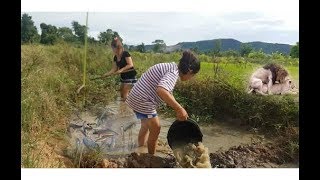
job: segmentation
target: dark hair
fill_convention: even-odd
[[[191,69],[192,71],[192,73],[195,74],[199,72],[200,68],[200,62],[195,56],[192,52],[188,51],[184,51],[181,59],[180,59],[178,67],[180,72],[183,74],[187,74]]]

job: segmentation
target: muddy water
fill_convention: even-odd
[[[132,110],[122,101],[116,101],[109,104],[98,113],[96,115],[89,112],[83,112],[74,118],[74,124],[82,125],[84,121],[90,124],[96,123],[95,127],[86,130],[86,135],[82,132],[83,128],[72,128],[71,137],[82,144],[94,147],[97,143],[108,154],[127,154],[133,152],[147,152],[147,148],[143,147],[137,148],[137,138],[141,124],[140,120],[136,118]],[[250,132],[232,127],[223,123],[213,123],[209,125],[200,125],[200,128],[203,134],[203,144],[209,149],[209,153],[213,153],[219,150],[226,150],[231,147],[243,144],[246,144],[263,139],[262,137]],[[173,118],[166,118],[159,114],[160,119],[161,129],[159,140],[160,145],[157,149],[157,155],[162,156],[163,154],[172,153],[168,148],[166,136],[170,126],[175,119]],[[109,129],[110,131],[103,134],[99,135],[93,133],[96,129],[101,130]],[[111,137],[112,133],[114,136]]]
[[[131,162],[135,161],[139,162],[143,159],[153,157],[144,157],[145,154],[132,155],[133,152],[142,153],[147,153],[147,147],[137,147],[137,139],[141,123],[139,119],[136,118],[132,110],[122,101],[114,101],[95,113],[91,112],[83,112],[73,117],[71,122],[76,125],[69,128],[70,141],[73,146],[74,147],[82,149],[90,149],[99,147],[107,157],[115,158],[129,156]],[[199,124],[200,128],[203,134],[203,145],[208,149],[208,153],[219,153],[223,151],[228,151],[231,147],[260,142],[265,143],[270,141],[263,136],[240,127],[237,125],[231,126],[230,123],[222,122],[214,122],[209,125]],[[163,162],[164,159],[169,161],[164,165],[154,166],[157,167],[162,167],[166,166],[171,167],[177,167],[173,165],[166,165],[172,163],[173,152],[168,145],[166,136],[171,124],[176,119],[172,118],[166,118],[160,114],[159,117],[160,118],[161,130],[155,156],[161,158],[154,162]],[[283,164],[279,167],[297,167],[297,165],[287,164],[289,165]],[[141,165],[134,165],[134,163],[129,163],[128,167],[145,167]],[[86,124],[87,129],[83,128],[83,124]],[[103,134],[96,133],[100,130]],[[142,162],[142,164],[146,164],[148,162]],[[149,165],[145,165],[147,168]]]
[[[209,149],[209,153],[213,153],[219,150],[226,150],[233,146],[236,146],[244,144],[249,144],[253,142],[269,142],[268,138],[267,140],[263,135],[260,135],[256,133],[247,131],[245,128],[243,128],[235,126],[229,126],[231,125],[224,122],[214,122],[209,125],[205,126],[200,124],[200,128],[204,136],[203,137],[203,142]]]

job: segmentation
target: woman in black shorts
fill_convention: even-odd
[[[121,82],[120,90],[121,100],[125,100],[133,84],[137,82],[136,76],[137,72],[134,68],[133,62],[129,52],[125,51],[124,50],[123,46],[119,38],[116,37],[112,40],[111,45],[114,55],[112,69],[108,72],[103,75],[104,76],[108,76],[114,74],[120,74],[121,78],[120,80]]]

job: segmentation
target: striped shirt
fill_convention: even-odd
[[[176,63],[172,62],[173,63],[160,63],[155,65],[151,67],[144,73],[133,87],[130,92],[127,98],[126,97],[126,102],[134,111],[145,114],[153,114],[157,113],[156,108],[163,103],[163,101],[156,92],[157,87],[162,87],[171,93],[173,90],[179,76],[178,67]]]

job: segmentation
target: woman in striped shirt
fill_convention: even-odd
[[[141,119],[141,126],[138,138],[138,146],[144,146],[147,142],[148,149],[148,153],[154,154],[155,152],[156,145],[161,126],[157,114],[156,108],[164,102],[175,110],[177,119],[182,121],[187,119],[188,115],[185,109],[177,102],[172,94],[173,89],[179,77],[182,82],[191,79],[200,69],[200,62],[190,51],[184,51],[182,57],[178,65],[174,62],[170,63],[159,63],[149,68],[141,77],[134,86],[127,97],[126,102],[129,106],[135,112],[138,119]]]

